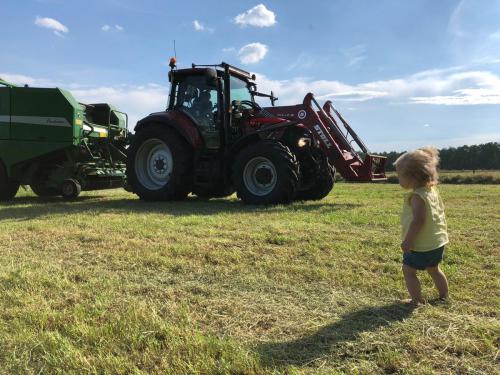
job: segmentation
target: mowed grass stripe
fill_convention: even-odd
[[[493,373],[498,370],[499,238],[500,186],[444,185],[440,187],[447,211],[451,240],[443,267],[451,283],[452,300],[445,304],[433,304],[414,310],[403,307],[396,301],[407,295],[400,272],[399,215],[404,192],[394,184],[338,184],[327,198],[317,202],[297,202],[289,206],[258,207],[244,206],[235,197],[206,201],[191,197],[185,202],[149,203],[138,201],[135,196],[120,190],[86,193],[75,202],[41,201],[26,192],[14,202],[0,206],[0,373],[192,373],[398,373]],[[423,277],[424,293],[430,297],[436,296],[429,278]]]

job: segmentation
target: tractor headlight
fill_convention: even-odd
[[[302,137],[298,139],[298,144],[297,142],[299,148],[307,147],[311,146],[311,139],[307,137]]]

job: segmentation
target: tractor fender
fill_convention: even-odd
[[[235,155],[244,148],[249,145],[257,142],[264,138],[261,134],[257,133],[251,133],[241,138],[230,147],[229,152],[231,154]]]
[[[195,124],[194,120],[187,114],[181,111],[175,110],[170,110],[166,111],[153,113],[137,122],[137,124],[134,129],[135,133],[143,128],[155,124],[159,124],[174,129],[181,137],[185,139],[187,143],[195,149],[199,149],[203,148],[203,140],[200,133]]]

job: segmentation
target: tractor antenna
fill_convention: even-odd
[[[173,41],[174,47],[174,57],[170,58],[169,67],[170,65],[171,70],[174,70],[176,67],[177,60],[176,51],[176,45],[175,40]]]

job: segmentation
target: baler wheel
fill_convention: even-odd
[[[264,140],[246,147],[238,155],[233,166],[233,182],[237,192],[238,197],[246,204],[285,204],[289,203],[294,199],[298,183],[298,164],[294,155],[289,148],[277,141],[271,140]]]
[[[56,188],[52,187],[47,187],[46,184],[47,180],[47,176],[44,172],[44,170],[40,170],[36,172],[30,187],[34,194],[40,197],[44,198],[53,197],[61,195],[60,190]]]
[[[60,195],[60,192],[56,190],[58,189],[42,186],[44,185],[39,185],[34,183],[30,185],[30,187],[34,194],[35,194],[39,197],[44,198],[54,197]]]
[[[63,198],[69,200],[77,198],[81,192],[81,187],[80,183],[76,180],[72,179],[68,179],[64,180],[61,186],[61,194]]]
[[[0,201],[6,201],[10,200],[14,198],[18,191],[20,186],[19,182],[12,181],[9,179],[5,166],[0,159]]]
[[[159,125],[154,125],[138,130],[128,150],[127,165],[127,181],[133,190],[142,200],[151,201],[158,201],[181,200],[185,199],[191,189],[192,171],[192,151],[184,140],[172,129]]]

